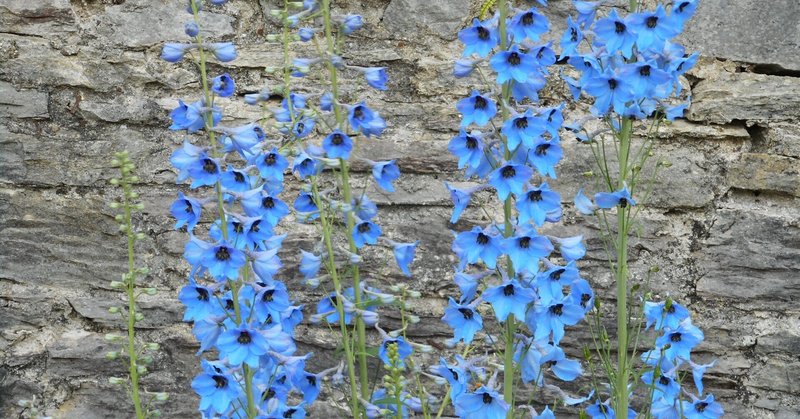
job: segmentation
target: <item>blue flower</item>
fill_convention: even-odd
[[[208,269],[209,273],[218,280],[230,279],[234,280],[238,278],[238,271],[245,263],[246,258],[244,253],[223,241],[215,245],[209,247],[203,253],[200,262],[202,266]]]
[[[558,193],[550,189],[546,182],[537,187],[529,187],[527,191],[516,201],[516,207],[519,212],[519,223],[525,223],[532,222],[537,226],[541,227],[544,223],[546,218],[546,214],[560,208],[561,204],[561,199]]]
[[[597,208],[597,207],[589,198],[585,196],[582,189],[580,189],[574,198],[574,202],[576,209],[580,212],[585,215],[592,215]]]
[[[318,208],[314,201],[314,199],[312,195],[306,192],[300,192],[295,200],[293,204],[294,208],[299,212],[304,213],[310,213],[317,212]],[[313,217],[316,218],[317,214]]]
[[[697,364],[689,360],[689,363],[692,369],[692,374],[694,383],[699,395],[703,395],[704,388],[702,380],[706,370],[714,366],[717,361],[715,360],[708,364]]]
[[[665,87],[672,79],[670,74],[658,68],[655,62],[651,61],[642,61],[624,66],[619,74],[623,76],[630,87],[633,95],[638,98],[660,98],[667,97],[669,93]]]
[[[535,47],[529,51],[529,56],[533,57],[534,60],[539,71],[545,75],[548,75],[547,67],[553,65],[557,61],[555,52],[550,48],[551,42],[546,45]]]
[[[198,356],[204,352],[213,348],[216,343],[219,336],[223,332],[222,323],[215,319],[209,317],[195,320],[192,329],[194,335],[200,344],[200,347],[196,355]],[[224,313],[220,307],[219,312]],[[219,305],[215,300],[215,304],[219,307]]]
[[[575,303],[568,297],[557,298],[547,297],[544,294],[541,301],[536,304],[534,309],[535,317],[533,322],[535,326],[528,323],[529,328],[535,329],[534,339],[539,340],[548,338],[552,331],[552,340],[556,345],[560,342],[564,335],[564,325],[570,325],[571,326],[576,324],[583,318],[585,313],[583,308]]]
[[[309,28],[300,28],[298,31],[298,35],[299,39],[303,42],[307,42],[313,39],[314,34],[314,30]]]
[[[531,418],[534,419],[555,419],[555,415],[553,413],[549,408],[549,406],[546,406],[544,410],[538,415]]]
[[[448,145],[448,150],[459,159],[458,167],[460,169],[466,166],[475,168],[479,166],[484,153],[482,140],[479,132],[467,134],[462,128],[457,136],[451,139]]]
[[[568,16],[567,21],[568,27],[560,41],[560,45],[562,49],[561,56],[570,56],[578,54],[577,47],[583,39],[584,35],[579,25],[574,22],[571,16]]]
[[[199,28],[197,24],[194,22],[187,22],[184,26],[185,31],[186,35],[191,37],[193,38],[197,36],[199,32]]]
[[[457,109],[462,115],[461,127],[467,127],[471,122],[479,126],[484,126],[496,115],[497,111],[495,102],[489,98],[480,94],[477,90],[473,90],[470,96],[461,100],[457,104]]]
[[[482,295],[483,299],[491,304],[495,313],[496,320],[504,322],[511,313],[518,319],[524,319],[528,304],[533,303],[536,298],[536,294],[533,289],[525,287],[516,280],[512,279],[504,282],[498,286],[487,288]]]
[[[353,147],[353,143],[349,136],[337,129],[328,135],[323,141],[323,147],[326,152],[328,158],[332,158],[336,159],[339,158],[347,160]]]
[[[534,117],[532,111],[528,110],[523,114],[513,116],[505,121],[501,129],[502,133],[506,136],[507,142],[507,146],[509,150],[516,150],[519,145],[523,144],[530,148],[533,145],[534,139],[543,134],[546,130],[544,121],[540,118]]]
[[[690,359],[690,353],[693,348],[703,341],[704,335],[702,331],[691,323],[691,319],[687,318],[675,329],[666,329],[664,334],[656,340],[656,345],[670,361],[679,358],[686,360]]]
[[[370,200],[366,194],[362,194],[352,199],[353,210],[358,218],[362,220],[370,220],[377,215],[377,207],[375,203]]]
[[[590,415],[591,419],[611,419],[615,418],[615,411],[608,402],[602,403],[598,400],[595,404],[586,409],[586,414]]]
[[[259,357],[266,354],[269,349],[269,345],[266,339],[256,330],[244,325],[233,329],[230,329],[222,333],[218,339],[217,344],[221,358],[226,358],[228,363],[233,366],[240,366],[243,362],[253,368],[257,368],[259,364]]]
[[[679,21],[667,18],[663,5],[659,4],[656,11],[647,11],[631,15],[628,20],[633,31],[637,36],[636,44],[637,48],[640,52],[647,50],[658,51],[662,50],[665,42],[679,34],[682,26]]]
[[[416,248],[420,241],[416,241],[411,243],[393,243],[393,252],[398,266],[405,275],[410,277],[411,273],[409,269],[409,266],[413,261]]]
[[[680,402],[675,399],[669,399],[662,397],[659,398],[653,397],[654,401],[651,403],[650,412],[655,419],[680,419],[682,418]]]
[[[377,114],[379,113],[373,111],[362,102],[349,108],[348,117],[348,121],[351,127],[355,131],[359,131],[369,138],[371,135],[380,136],[386,127],[386,122]]]
[[[672,23],[676,28],[679,33],[683,30],[683,26],[692,16],[696,11],[698,0],[680,0],[673,2],[672,9],[671,8],[669,19],[672,20]]]
[[[516,196],[521,196],[525,185],[534,173],[527,165],[507,164],[494,170],[489,176],[489,184],[495,188],[501,201],[506,199],[512,193]]]
[[[606,192],[602,192],[595,194],[594,199],[598,207],[604,209],[609,209],[618,206],[625,208],[628,206],[635,206],[636,202],[632,198],[626,184],[623,189],[610,193]]]
[[[507,51],[501,51],[495,54],[490,60],[490,65],[497,73],[497,78],[496,83],[501,84],[511,80],[523,83],[527,81],[530,73],[534,73],[538,68],[537,61],[531,56],[525,53],[519,51],[519,47],[515,44]]]
[[[342,24],[342,31],[345,35],[349,35],[358,30],[362,28],[364,23],[362,16],[353,14],[349,14],[344,17]]]
[[[456,61],[454,69],[453,74],[456,78],[462,78],[468,76],[474,70],[476,63],[475,61],[467,59],[460,59]]]
[[[491,232],[493,230],[485,231],[476,225],[471,231],[462,232],[457,235],[452,246],[454,251],[459,257],[462,269],[468,264],[473,264],[482,261],[489,269],[495,269],[497,259],[502,253],[501,245],[502,241],[496,234]]]
[[[375,162],[372,166],[372,173],[373,177],[380,188],[388,192],[394,192],[394,187],[392,182],[400,177],[399,167],[396,165],[395,160]]]
[[[592,107],[592,112],[598,115],[605,115],[611,107],[616,113],[621,114],[625,113],[626,108],[626,104],[634,98],[633,93],[627,81],[608,70],[603,73],[599,73],[588,79],[583,87],[585,92],[595,97],[595,101]]]
[[[270,179],[282,182],[284,178],[284,172],[290,163],[281,154],[275,146],[270,151],[256,157],[254,163],[258,169],[262,178],[266,179]]]
[[[571,283],[569,296],[573,303],[582,306],[585,312],[590,311],[594,305],[594,293],[587,281],[581,278],[578,278]]]
[[[561,146],[556,142],[547,140],[542,137],[538,137],[530,149],[527,156],[529,160],[534,166],[539,174],[543,176],[548,176],[554,179],[556,178],[555,169],[555,165],[558,164],[563,157],[563,151]]]
[[[546,270],[538,273],[536,277],[537,284],[540,295],[544,298],[555,299],[561,299],[563,296],[563,287],[569,285],[579,278],[579,273],[573,261],[564,266],[551,263],[547,260],[545,263]]]
[[[299,267],[299,270],[303,276],[307,279],[315,277],[318,273],[320,269],[321,265],[321,257],[315,254],[301,250],[302,255]]]
[[[329,324],[334,324],[339,322],[339,315],[337,310],[338,300],[339,300],[335,292],[332,292],[320,300],[316,306],[317,316],[322,316]],[[346,324],[350,324],[352,319],[352,314],[346,311],[345,310],[344,315]],[[342,306],[353,305],[345,298],[342,299]],[[315,321],[312,315],[312,323]]]
[[[318,163],[316,159],[311,156],[307,150],[301,150],[299,154],[293,160],[291,169],[294,174],[295,172],[300,179],[305,179],[309,177],[318,175],[322,169],[322,166]]]
[[[279,271],[282,266],[281,262],[277,254],[279,248],[276,247],[268,250],[251,253],[253,259],[252,263],[253,271],[262,282],[268,283],[272,280],[274,275]]]
[[[273,237],[272,225],[264,221],[262,217],[256,217],[254,218],[249,218],[244,225],[246,248],[253,250],[263,249],[263,242]]]
[[[172,43],[166,43],[162,49],[161,58],[166,61],[174,63],[182,60],[184,55],[187,50],[192,48],[192,44]]]
[[[361,221],[354,226],[351,235],[356,247],[360,249],[362,247],[366,244],[376,245],[378,237],[382,234],[381,227],[370,221]]]
[[[509,408],[509,404],[504,401],[499,393],[482,385],[478,390],[473,393],[462,393],[454,402],[458,415],[465,419],[505,419]]]
[[[220,182],[225,191],[231,192],[247,192],[250,188],[250,178],[248,174],[231,166],[228,166],[227,170],[220,175]]]
[[[192,231],[198,222],[200,217],[202,204],[196,199],[190,197],[186,197],[182,192],[178,192],[178,198],[172,205],[170,209],[171,214],[178,220],[173,228],[178,229],[185,225],[188,231]]]
[[[473,19],[472,26],[461,30],[458,34],[459,39],[464,43],[465,47],[463,54],[466,57],[473,53],[477,54],[481,57],[486,57],[499,42],[499,35],[495,27],[488,23],[481,22],[477,19]]]
[[[689,317],[689,311],[681,305],[673,301],[669,300],[669,308],[666,307],[667,302],[663,302],[657,303],[649,301],[645,302],[644,312],[647,322],[646,329],[655,324],[655,330],[659,330],[663,328],[672,329],[677,329],[682,321]]]
[[[549,366],[554,375],[563,381],[572,381],[582,374],[582,369],[580,363],[576,360],[567,358],[564,352],[560,347],[550,344],[546,344],[544,347],[544,352],[540,360],[542,365]]]
[[[209,156],[203,151],[192,164],[186,167],[186,169],[189,175],[193,180],[190,186],[192,188],[196,188],[202,186],[210,186],[216,184],[220,177],[220,168],[218,162]]]
[[[322,377],[316,374],[312,374],[304,371],[293,381],[296,387],[303,396],[303,401],[310,406],[318,397],[321,391]],[[301,417],[299,416],[287,416],[285,412],[281,417],[285,418],[290,417]]]
[[[234,60],[237,56],[234,44],[230,42],[224,42],[222,43],[212,43],[207,46],[219,62],[228,62]]]
[[[234,94],[235,88],[235,82],[229,74],[226,73],[219,76],[215,77],[211,80],[211,90],[216,94],[221,97],[228,97]]]
[[[453,201],[454,207],[449,223],[453,224],[457,222],[461,214],[469,204],[473,190],[464,190],[456,188],[445,182],[445,185],[449,192],[451,200]]]
[[[296,121],[292,127],[292,132],[296,138],[304,138],[308,136],[312,132],[316,122],[313,118],[307,117],[302,117],[297,121]]]
[[[333,109],[333,96],[331,92],[326,92],[320,96],[320,109],[324,111],[332,111]]]
[[[666,358],[662,358],[658,369],[653,369],[642,374],[641,379],[644,383],[653,388],[653,399],[656,400],[660,398],[664,398],[669,401],[673,401],[679,396],[681,385],[675,378],[676,368],[674,364]],[[655,374],[658,370],[658,375]]]
[[[406,342],[402,336],[395,338],[385,337],[379,349],[378,355],[385,365],[392,365],[391,361],[388,356],[388,348],[393,345],[396,345],[398,354],[399,362],[397,366],[404,367],[404,360],[412,354],[413,350],[410,344]]]
[[[211,290],[205,287],[196,284],[194,280],[190,278],[190,283],[182,288],[179,294],[178,298],[186,307],[184,314],[183,321],[195,321],[206,318],[217,312],[219,306],[217,302],[213,297]]]
[[[534,229],[524,230],[518,230],[516,235],[503,240],[503,252],[509,256],[516,272],[527,272],[532,273],[538,270],[539,259],[547,257],[553,250],[553,246],[549,240],[545,237],[537,235]]]
[[[553,237],[552,239],[556,242],[558,249],[561,254],[563,259],[570,262],[583,258],[586,253],[586,249],[583,243],[583,235],[564,238],[559,238]]]
[[[475,334],[483,328],[482,318],[473,305],[466,305],[457,303],[454,299],[449,298],[449,303],[442,320],[450,326],[454,331],[454,338],[456,341],[463,340],[465,344],[469,344],[473,339]]]
[[[262,322],[266,321],[268,317],[274,313],[280,313],[288,309],[291,305],[290,298],[285,285],[276,281],[266,285],[255,297],[253,305],[258,319]]]
[[[683,413],[687,419],[715,419],[725,415],[722,406],[714,400],[714,396],[709,394],[704,400],[696,399],[692,402],[686,401],[682,401],[682,407]]]
[[[170,114],[173,124],[168,128],[172,130],[187,130],[190,134],[204,128],[206,122],[204,118],[204,113],[209,112],[202,100],[190,104],[186,104],[179,99],[179,105]],[[214,126],[221,120],[222,116],[221,112],[218,108],[214,107],[212,111],[212,120]]]
[[[363,71],[365,78],[368,84],[372,87],[379,90],[387,90],[386,84],[388,81],[388,77],[386,73],[386,69],[383,67],[372,67],[366,68]]]
[[[578,13],[577,22],[585,28],[588,28],[591,24],[595,17],[597,7],[602,2],[598,1],[572,1]]]
[[[599,40],[605,45],[606,49],[609,54],[613,54],[620,50],[625,58],[630,58],[632,55],[632,49],[637,40],[637,36],[632,31],[627,20],[619,17],[615,9],[612,9],[607,18],[601,19],[596,22],[594,26],[594,32]]]
[[[225,373],[217,368],[218,372],[213,373],[205,372],[197,376],[192,382],[192,387],[197,394],[201,397],[199,408],[203,410],[211,409],[216,412],[221,414],[228,411],[233,401],[238,399],[243,393],[237,381],[232,375]]]
[[[547,32],[549,24],[548,20],[545,15],[540,14],[536,8],[532,8],[527,11],[518,14],[513,17],[508,27],[509,32],[512,34],[516,42],[521,42],[526,38],[536,42],[541,35]]]

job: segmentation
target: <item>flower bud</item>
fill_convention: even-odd
[[[149,356],[143,356],[138,358],[141,363],[142,361],[142,364],[149,365],[153,363],[153,357],[148,355]]]
[[[144,291],[146,294],[152,296],[157,294],[157,289],[155,288],[145,288]]]
[[[592,171],[588,171],[581,174],[585,177],[590,178],[594,176],[594,173]]]
[[[119,222],[122,222],[124,219],[124,215],[122,214],[118,214],[115,216],[115,220]]]
[[[119,356],[119,352],[115,351],[110,351],[105,354],[106,359],[113,360],[117,359]]]
[[[660,272],[660,267],[656,265],[655,265],[651,267],[650,270],[651,273],[656,273]]]
[[[429,345],[425,344],[417,344],[415,345],[418,350],[423,353],[430,353],[433,351],[433,347]]]
[[[266,40],[270,42],[276,42],[280,40],[280,39],[279,35],[275,34],[269,34],[266,36]]]
[[[264,70],[266,73],[271,74],[275,73],[277,70],[277,68],[272,66],[266,66]]]
[[[156,409],[149,412],[149,415],[155,417],[160,417],[162,416],[162,412],[160,410]]]
[[[120,313],[120,308],[115,306],[113,307],[111,307],[108,309],[109,313],[116,314],[116,313]]]
[[[131,198],[138,198],[139,196],[140,195],[136,192],[131,192],[127,195]]]
[[[148,371],[148,369],[143,365],[138,365],[137,368],[137,372],[141,375],[143,375],[147,373]]]
[[[134,314],[134,319],[137,321],[142,321],[144,319],[144,315],[141,313],[138,312]]]
[[[136,233],[135,238],[138,240],[144,240],[146,236],[144,233],[138,232],[140,233]]]
[[[407,295],[411,298],[419,298],[421,297],[421,293],[419,291],[413,290],[409,290],[407,293]]]
[[[160,347],[159,343],[151,342],[144,345],[145,349],[151,351],[157,351]]]
[[[126,287],[126,286],[123,282],[117,281],[111,281],[110,283],[110,287],[113,289],[122,289]]]
[[[109,202],[109,207],[113,209],[118,209],[121,205],[120,203],[116,202],[111,202],[110,204]]]
[[[120,182],[118,178],[113,178],[109,181],[112,185],[116,186],[119,185],[119,181]]]
[[[413,315],[407,315],[407,321],[412,324],[416,324],[420,322],[420,320],[419,316]]]
[[[119,377],[109,377],[108,381],[109,381],[110,384],[115,385],[121,385],[127,382],[128,381],[124,379]]]
[[[133,208],[140,211],[144,209],[144,204],[140,202],[134,205],[133,204]]]
[[[137,267],[136,272],[142,275],[147,275],[149,272],[149,268],[147,267],[141,267],[143,268],[138,268]]]
[[[112,167],[116,167],[120,165],[121,164],[119,160],[115,158],[111,160],[111,165]]]
[[[164,392],[159,392],[161,393],[155,393],[155,399],[158,401],[163,401],[161,402],[168,400],[169,396],[169,394]]]
[[[282,15],[283,13],[283,11],[278,9],[273,9],[271,10],[270,10],[269,14],[274,17],[278,17]]]
[[[131,176],[129,180],[130,180],[130,182],[134,183],[139,181],[139,177],[137,176]]]
[[[124,339],[123,338],[122,336],[111,333],[107,333],[104,337],[105,340],[109,342],[120,342]]]

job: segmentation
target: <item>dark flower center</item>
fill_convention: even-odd
[[[250,231],[254,233],[256,233],[260,231],[260,229],[259,225],[261,221],[260,220],[256,220],[251,226]]]
[[[218,388],[223,388],[227,386],[228,382],[228,380],[223,376],[219,375],[215,375],[211,377],[215,382],[215,387]]]
[[[300,122],[298,122],[296,126],[297,127],[296,131],[299,132],[303,132],[303,131],[305,127],[304,123]]]
[[[236,183],[244,183],[245,179],[244,175],[240,172],[236,171],[233,172],[234,179]]]
[[[486,100],[486,99],[481,96],[476,96],[474,102],[474,109],[484,109],[486,108],[488,104]]]
[[[296,411],[296,409],[292,408],[287,410],[286,410],[283,415],[284,418],[292,418],[292,417]]]
[[[581,306],[585,307],[589,300],[592,298],[590,294],[586,293],[585,293],[581,295]]]
[[[515,168],[511,166],[505,166],[501,171],[501,173],[502,177],[506,179],[514,177],[516,174]]]
[[[516,118],[514,121],[514,126],[518,129],[524,129],[528,127],[528,121],[527,117],[519,117],[521,118]]]
[[[209,292],[204,288],[196,288],[197,296],[197,300],[202,301],[209,301]]]
[[[576,29],[574,28],[570,28],[570,38],[571,42],[577,42],[578,38],[578,33]]]
[[[217,171],[217,166],[216,164],[213,160],[206,158],[204,159],[203,160],[203,171],[210,174],[215,174]]]
[[[333,295],[330,295],[328,299],[331,304],[335,307],[338,305],[338,300],[337,296]]]
[[[681,340],[681,333],[677,332],[676,333],[672,333],[670,336],[670,341],[675,342],[680,342]]]
[[[467,136],[466,139],[466,147],[471,150],[472,150],[478,147],[478,143],[477,139],[471,136]]]
[[[360,223],[357,228],[357,231],[360,233],[365,233],[370,231],[372,229],[371,228],[368,222],[363,222],[365,223]]]
[[[244,345],[248,344],[252,342],[252,339],[249,332],[247,331],[241,331],[238,338],[237,337],[237,342],[243,345]]]
[[[268,314],[267,318],[265,320],[265,324],[271,324],[273,323],[273,319],[272,314]]]
[[[623,208],[627,207],[628,203],[627,199],[623,197],[624,198],[620,198],[618,202],[618,205]]]
[[[493,399],[493,397],[488,393],[484,393],[482,397],[482,400],[484,404],[488,404],[492,403]]]
[[[265,164],[270,166],[275,164],[277,159],[277,157],[275,153],[270,153],[265,157],[264,162]]]
[[[184,204],[186,205],[185,210],[185,212],[189,214],[193,214],[193,208],[190,201],[188,200],[184,200]]]
[[[484,41],[490,38],[490,32],[485,27],[481,26],[477,26],[476,29],[478,36],[479,39]]]
[[[549,310],[551,314],[559,316],[562,315],[563,311],[563,304],[557,304],[555,305],[550,307]]]
[[[515,294],[514,284],[509,284],[503,287],[503,292],[504,296],[511,296]]]
[[[232,299],[226,299],[225,302],[226,302],[225,309],[228,310],[234,310],[234,306],[233,301]]]
[[[480,245],[486,245],[489,241],[490,237],[482,233],[478,233],[476,238],[476,242]]]
[[[598,406],[598,410],[602,413],[606,413],[607,411],[606,405],[602,404],[599,404]]]
[[[541,156],[545,156],[550,146],[550,144],[544,143],[546,144],[541,144],[537,145],[534,151],[536,155]]]
[[[522,15],[521,21],[523,25],[528,26],[533,24],[534,20],[534,14],[530,11]]]
[[[357,106],[354,110],[354,117],[359,120],[364,118],[364,112],[361,106]]]
[[[527,196],[528,200],[533,202],[537,202],[542,200],[542,192],[539,190],[533,190],[528,192]]]
[[[612,90],[616,89],[618,85],[618,83],[616,79],[609,79],[608,82],[609,88]]]
[[[332,142],[332,144],[337,146],[341,145],[344,141],[342,134],[336,133],[334,134],[333,134],[331,142]]]
[[[227,247],[220,247],[216,250],[215,254],[215,258],[220,261],[225,261],[229,259],[230,259],[230,253]]]
[[[695,410],[699,411],[697,412],[702,412],[707,408],[708,404],[709,403],[704,402],[700,402],[695,405]]]
[[[650,29],[652,29],[656,27],[658,21],[658,17],[656,16],[651,16],[646,19],[646,26]]]
[[[520,55],[516,52],[511,52],[507,58],[507,62],[513,66],[516,66],[520,64],[521,60],[521,59]]]
[[[265,291],[262,297],[262,301],[267,302],[272,302],[273,300],[275,290],[269,290]]]
[[[264,197],[262,200],[262,207],[268,209],[273,209],[275,206],[274,199],[271,197]]]
[[[448,369],[451,373],[456,381],[457,379],[458,381],[459,376],[456,370],[449,368]]]
[[[470,320],[473,319],[473,310],[472,310],[468,308],[459,308],[458,310],[466,320]]]
[[[674,305],[670,305],[668,309],[667,307],[667,313],[671,314],[675,313],[676,309],[675,309]]]
[[[528,249],[530,245],[531,239],[530,237],[524,236],[519,239],[518,242],[519,247],[523,249]]]
[[[565,268],[561,268],[554,271],[550,274],[550,279],[554,281],[556,281],[560,280],[561,275],[565,272]]]
[[[262,393],[262,399],[266,401],[272,399],[276,394],[275,390],[272,388],[270,388],[270,389]]]
[[[677,9],[679,13],[683,13],[684,9],[691,3],[689,2],[682,2],[678,7],[678,9]]]
[[[670,384],[670,379],[667,377],[663,375],[661,375],[659,379],[659,383],[663,386],[666,386]]]
[[[626,25],[623,23],[619,21],[615,21],[617,22],[614,22],[615,26],[615,33],[618,34],[622,34],[626,29]]]
[[[307,375],[306,378],[308,383],[312,386],[316,386],[317,380],[316,381],[316,376],[312,375]]]
[[[543,58],[544,51],[545,53],[545,48],[543,47],[539,49],[536,56],[538,60]]]
[[[238,234],[239,234],[243,233],[244,229],[242,224],[238,222],[232,222],[233,231]]]
[[[650,65],[647,65],[640,67],[639,72],[642,77],[649,77],[651,74],[651,67]]]

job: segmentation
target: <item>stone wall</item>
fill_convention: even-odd
[[[47,413],[58,418],[122,417],[127,412],[125,394],[107,384],[107,376],[124,374],[120,365],[103,357],[109,347],[102,336],[123,326],[106,309],[122,300],[107,284],[125,270],[124,246],[107,203],[118,194],[107,182],[114,174],[108,163],[112,152],[128,148],[139,166],[139,190],[147,208],[134,222],[147,236],[138,249],[141,262],[152,270],[146,281],[161,292],[141,302],[147,317],[138,334],[163,345],[144,387],[173,394],[163,411],[167,417],[194,417],[197,400],[188,385],[197,368],[196,346],[175,297],[187,271],[180,259],[185,234],[173,231],[167,208],[179,189],[167,158],[182,136],[168,131],[168,111],[178,99],[197,95],[197,72],[187,63],[172,65],[158,59],[162,42],[183,39],[183,1],[172,0],[3,0],[0,4],[0,410],[1,417],[19,417],[15,401],[36,396]],[[632,273],[640,280],[653,264],[662,268],[651,280],[655,293],[668,294],[688,305],[707,338],[696,354],[701,361],[720,360],[707,376],[707,388],[721,400],[730,418],[794,418],[800,414],[800,321],[797,300],[800,296],[800,127],[799,4],[793,0],[704,0],[683,39],[689,49],[706,54],[686,80],[694,99],[688,118],[665,127],[657,146],[658,157],[673,164],[657,175],[654,196],[642,213],[642,225],[632,251]],[[454,35],[478,9],[471,1],[363,0],[336,3],[365,16],[369,28],[350,41],[356,64],[389,66],[390,90],[382,94],[348,86],[346,96],[366,94],[390,123],[386,135],[367,150],[370,156],[397,158],[404,174],[394,195],[372,194],[381,206],[381,223],[390,236],[423,240],[410,284],[425,294],[415,307],[422,320],[410,333],[418,340],[432,343],[451,333],[439,320],[448,294],[453,293],[449,199],[442,181],[462,181],[445,147],[459,124],[454,102],[469,91],[469,83],[451,78],[452,61],[460,49]],[[241,57],[227,66],[237,81],[239,96],[276,82],[261,70],[280,62],[279,47],[264,40],[274,27],[268,17],[269,1],[239,0],[203,13],[203,23],[214,39],[236,41]],[[557,233],[585,233],[590,253],[581,267],[607,305],[613,304],[613,282],[606,269],[596,226],[567,209],[566,224],[555,227]],[[566,200],[588,181],[579,174],[592,168],[587,151],[570,141],[555,186]],[[298,337],[302,350],[315,350],[315,366],[331,366],[334,338],[318,327],[304,325]],[[379,285],[407,280],[385,265],[386,249],[376,249],[364,269]],[[296,261],[298,245],[310,243],[310,230],[292,228],[283,256],[289,267]],[[285,272],[298,301],[312,302],[320,293],[302,290],[291,267]],[[560,29],[571,2],[552,0],[548,13]],[[584,325],[567,333],[572,354],[587,337]],[[485,220],[478,210],[470,209],[456,229]],[[233,115],[253,117],[240,101],[228,108]],[[545,95],[551,102],[566,93],[558,87]],[[570,106],[572,116],[587,110]]]

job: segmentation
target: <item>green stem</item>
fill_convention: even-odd
[[[365,325],[363,320],[358,314],[355,318],[356,328],[356,350],[358,358],[361,397],[367,400],[371,399],[369,388],[368,369],[366,354],[366,338]],[[327,59],[327,65],[330,76],[333,100],[333,106],[338,128],[342,129],[343,117],[338,101],[339,97],[337,71],[332,62]],[[335,44],[332,32],[330,10],[330,0],[323,0],[322,7],[324,22],[324,28],[329,56],[335,54]],[[349,164],[344,160],[340,158],[340,172],[341,176],[344,201],[348,206],[351,202],[351,189],[349,181]],[[354,292],[355,307],[361,308],[362,294],[360,280],[359,269],[356,264],[352,264],[351,269]],[[358,250],[351,235],[355,222],[353,212],[347,212],[346,216],[347,234],[350,251],[357,254]]]
[[[335,263],[334,254],[334,250],[331,237],[331,228],[329,223],[323,210],[323,201],[319,194],[316,178],[312,177],[312,195],[316,205],[320,213],[320,219],[323,231],[323,238],[325,245],[328,258],[327,264],[329,273],[334,284],[335,292],[337,297],[336,308],[338,314],[340,330],[342,334],[342,343],[344,348],[350,384],[351,412],[354,419],[362,417],[360,406],[355,373],[354,360],[349,337],[342,300],[342,289]]]
[[[628,244],[627,229],[627,207],[618,207],[617,217],[618,221],[616,278],[617,286],[617,318],[618,370],[616,378],[615,393],[616,411],[622,414],[628,410],[629,395],[627,387],[629,374],[628,355],[628,318],[627,301],[628,257],[627,248]],[[625,184],[628,173],[628,160],[631,142],[632,122],[629,118],[623,118],[619,135],[619,176],[617,188],[621,189]]]
[[[136,270],[135,272],[134,250],[135,236],[133,230],[131,212],[131,204],[128,199],[128,196],[131,191],[130,186],[127,180],[123,180],[123,204],[127,235],[128,265],[129,268],[126,283],[126,291],[128,299],[128,322],[127,326],[128,338],[128,343],[127,348],[129,360],[129,371],[131,382],[131,394],[137,419],[144,419],[145,417],[140,398],[138,366],[138,355],[135,344],[135,325],[136,321],[135,286]],[[124,173],[123,178],[128,177]]]

